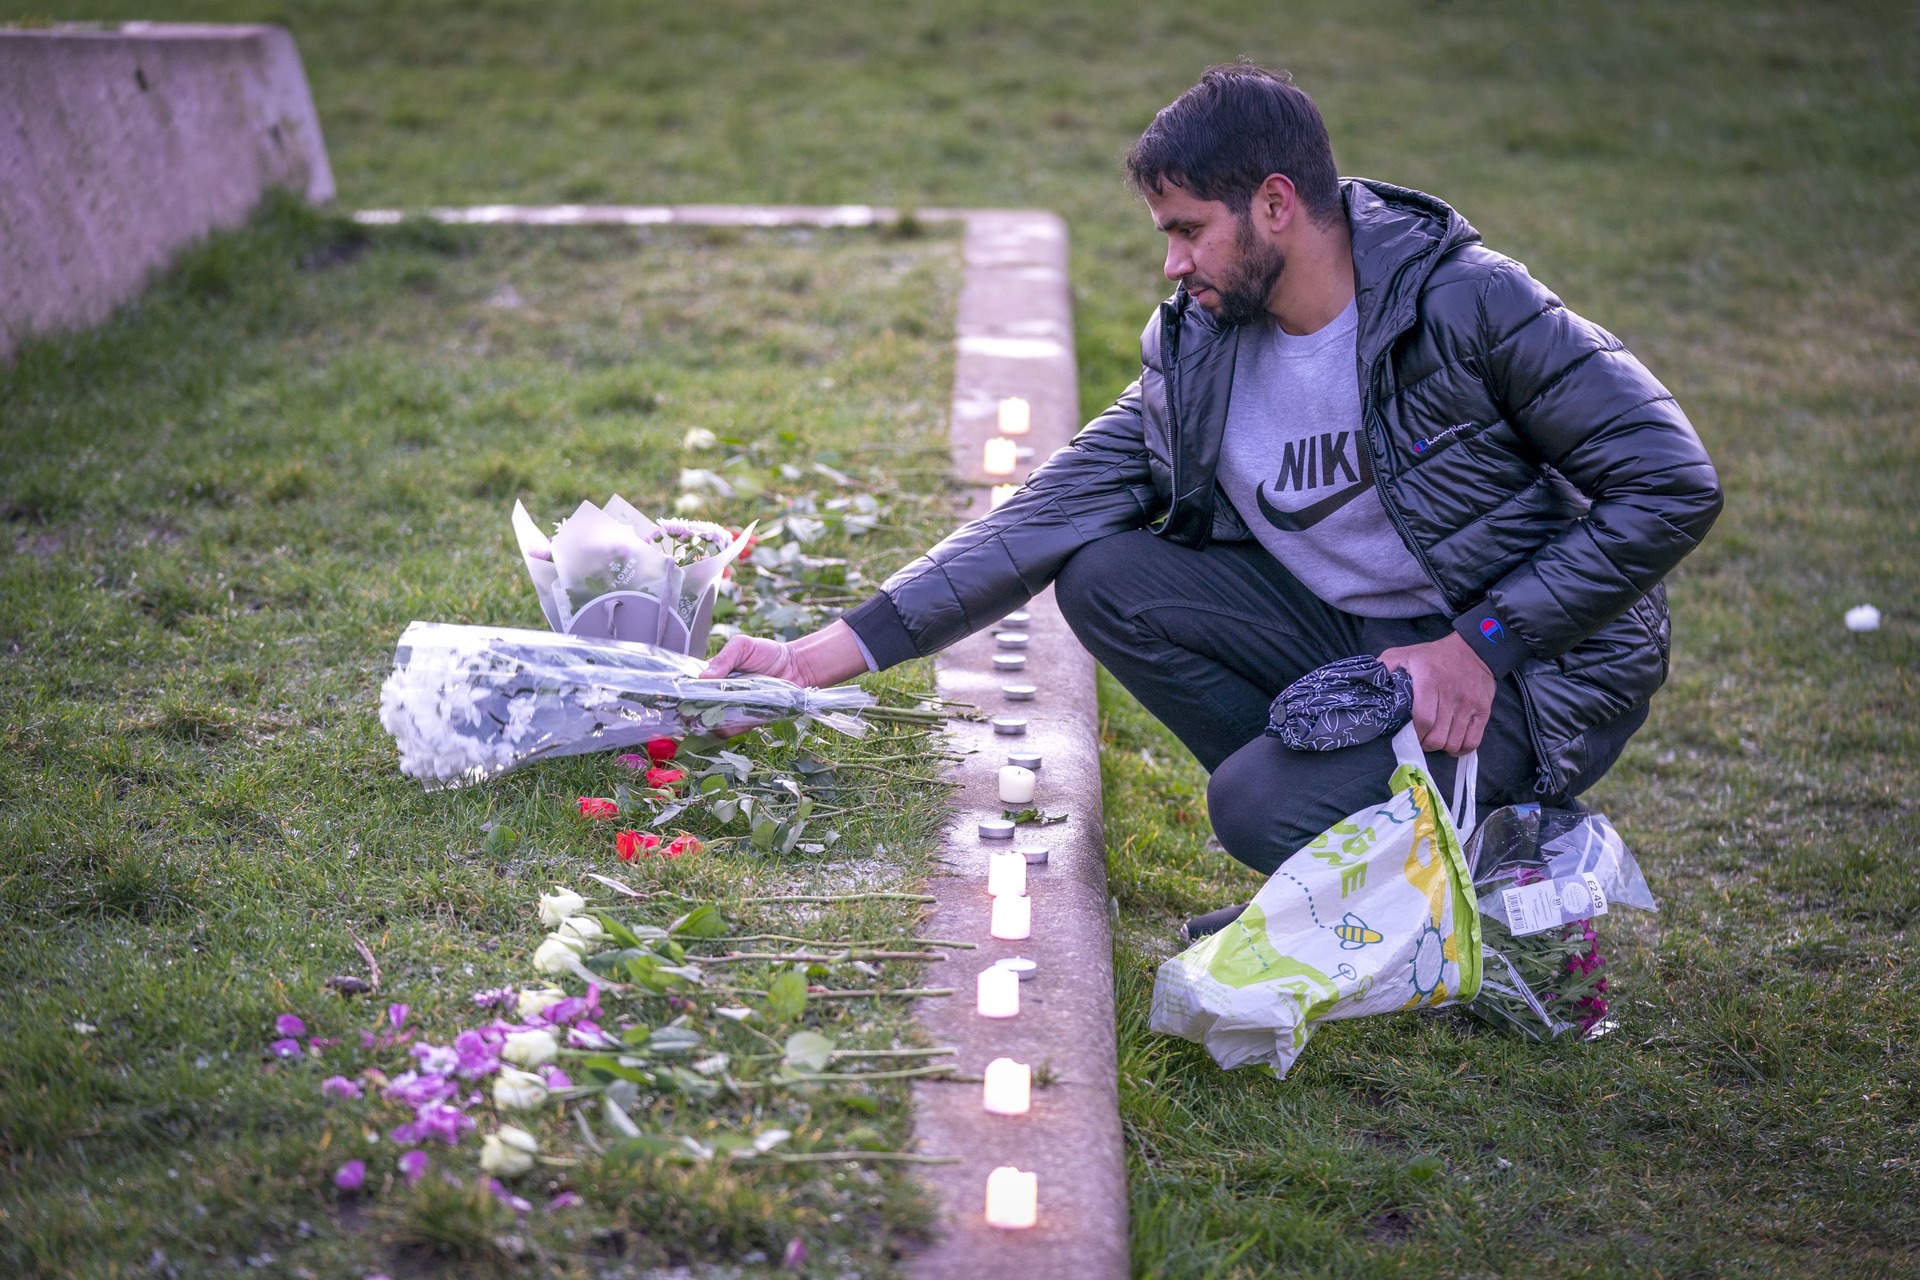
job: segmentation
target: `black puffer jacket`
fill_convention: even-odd
[[[1572,313],[1519,264],[1484,247],[1472,227],[1444,203],[1423,193],[1359,179],[1343,183],[1357,279],[1357,355],[1365,433],[1383,506],[1470,639],[1491,618],[1526,647],[1489,664],[1519,676],[1539,766],[1538,790],[1557,794],[1586,764],[1586,731],[1639,707],[1666,678],[1670,640],[1662,577],[1705,536],[1723,502],[1714,467],[1674,398],[1611,334]],[[1142,336],[1142,376],[995,512],[960,529],[891,578],[847,619],[882,666],[932,652],[995,620],[1044,588],[1083,544],[1144,525],[1189,547],[1251,536],[1215,482],[1239,338],[1178,290]]]

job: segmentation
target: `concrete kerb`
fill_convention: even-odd
[[[940,695],[997,715],[1018,714],[1029,722],[1023,736],[1002,736],[987,723],[955,722],[952,737],[967,759],[952,771],[956,797],[942,855],[947,871],[930,882],[937,933],[980,942],[957,981],[957,997],[921,1002],[915,1013],[936,1043],[956,1048],[960,1074],[978,1076],[993,1058],[1007,1057],[1049,1070],[1056,1083],[1034,1090],[1031,1113],[1017,1118],[987,1114],[979,1083],[920,1081],[914,1089],[918,1143],[924,1152],[959,1158],[955,1164],[926,1166],[923,1177],[939,1201],[939,1239],[908,1261],[917,1280],[976,1280],[1001,1274],[1122,1280],[1129,1268],[1124,1146],[1118,1106],[1110,909],[1106,878],[1094,663],[1066,628],[1049,588],[1029,604],[1027,663],[1017,679],[1039,687],[1032,702],[1005,702],[991,631],[980,631],[941,654],[936,663]],[[965,232],[951,425],[954,471],[971,486],[969,516],[985,513],[994,480],[1017,479],[1071,439],[1079,423],[1065,224],[1042,210],[916,210],[921,221],[963,223]],[[606,226],[870,227],[897,221],[895,210],[870,206],[491,206],[428,210],[434,221],[471,225]],[[989,937],[988,846],[976,836],[978,821],[999,816],[998,769],[1016,749],[1043,755],[1035,806],[1067,821],[1019,831],[1016,847],[1048,847],[1048,861],[1030,867],[1031,938],[1007,943]],[[1039,1223],[1028,1230],[1005,1231],[985,1225],[986,1176],[1001,1164],[1038,1174]],[[985,1019],[974,1013],[973,980],[978,970],[1014,954],[1036,961],[1037,976],[1021,984],[1022,1012],[1013,1019]],[[983,470],[984,441],[998,434],[999,403],[1018,395],[1031,405],[1031,431],[1015,440],[1034,451],[1013,477],[988,477]],[[354,216],[364,224],[397,224],[406,213],[369,209]]]
[[[150,275],[209,232],[243,223],[269,188],[285,188],[315,204],[332,199],[334,186],[315,110],[294,41],[279,27],[128,23],[109,28],[68,27],[0,30],[0,361],[29,336],[94,325],[142,289]]]

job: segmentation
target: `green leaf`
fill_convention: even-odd
[[[740,807],[739,802],[733,799],[725,799],[712,802],[709,806],[709,810],[715,821],[723,825],[730,824],[738,815]]]
[[[805,1011],[807,995],[807,982],[803,971],[796,968],[780,974],[770,985],[768,992],[766,1010],[769,1017],[778,1022],[789,1022],[801,1016]]]
[[[700,939],[710,939],[724,937],[728,930],[727,922],[714,903],[701,903],[675,921],[669,928],[669,933],[676,937]]]
[[[671,1160],[678,1161],[686,1159],[686,1153],[676,1139],[654,1134],[641,1133],[618,1142],[608,1148],[607,1155],[609,1160],[625,1163],[630,1163],[642,1160]]]
[[[831,1059],[836,1046],[834,1040],[818,1032],[810,1030],[801,1030],[788,1037],[785,1046],[785,1062],[800,1071],[817,1072],[825,1070]]]
[[[594,912],[595,917],[615,943],[623,947],[637,949],[643,947],[643,941],[634,931],[612,916],[603,912]]]
[[[758,850],[764,852],[770,851],[781,828],[779,824],[769,819],[761,818],[755,821],[751,831],[751,843]]]
[[[1439,1155],[1429,1153],[1416,1157],[1408,1162],[1406,1168],[1408,1175],[1418,1181],[1429,1181],[1445,1173],[1445,1164]]]
[[[699,793],[703,795],[710,795],[724,790],[727,785],[727,779],[722,774],[716,773],[704,777],[699,784]]]
[[[485,851],[490,854],[499,855],[511,853],[520,846],[521,838],[517,831],[503,823],[495,824],[487,834],[485,844]]]

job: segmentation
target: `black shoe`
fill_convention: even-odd
[[[1189,920],[1186,925],[1186,933],[1189,941],[1197,941],[1218,932],[1239,918],[1244,913],[1247,904],[1238,904],[1215,910]]]

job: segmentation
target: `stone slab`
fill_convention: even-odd
[[[957,1047],[961,1072],[975,1076],[997,1056],[1051,1068],[1056,1084],[1035,1090],[1027,1117],[989,1116],[978,1084],[918,1081],[915,1119],[922,1151],[961,1157],[958,1164],[930,1167],[927,1179],[941,1199],[942,1242],[908,1264],[917,1280],[973,1280],[1002,1275],[1117,1280],[1129,1272],[1124,1146],[1118,1108],[1110,904],[1106,875],[1094,662],[1068,631],[1048,588],[1029,605],[1027,665],[1017,678],[994,671],[992,629],[981,630],[937,659],[939,692],[994,715],[1018,714],[1030,722],[1024,736],[1001,736],[985,723],[955,723],[955,744],[974,752],[951,773],[956,787],[943,856],[947,870],[927,888],[938,899],[928,928],[938,936],[980,941],[955,974],[960,998],[923,1001],[917,1013],[936,1043]],[[1018,469],[1014,481],[1071,439],[1079,424],[1065,225],[1054,215],[1017,211],[970,211],[967,220],[951,436],[957,475],[982,486],[983,442],[997,433],[999,399],[1018,394],[1032,405],[1032,461]],[[976,836],[979,819],[1000,816],[997,772],[1011,749],[1042,754],[1034,807],[1069,816],[1063,824],[1018,829],[1014,846],[1046,845],[1049,861],[1029,868],[1032,937],[1003,943],[988,936],[987,845]],[[1038,1173],[1039,1223],[1028,1231],[1004,1231],[984,1225],[986,1175],[1000,1164]],[[996,959],[1018,954],[1038,962],[1036,978],[1022,984],[1022,1012],[1012,1020],[984,1019],[973,1012],[972,977]],[[1033,702],[1006,702],[1000,686],[1016,680],[1038,686]],[[969,517],[987,510],[987,489],[974,489]]]
[[[0,29],[0,359],[6,359],[28,335],[90,327],[140,291],[153,273],[212,230],[240,225],[270,188],[285,188],[317,204],[331,199],[335,188],[314,106],[294,40],[280,27],[127,23],[115,28]]]

